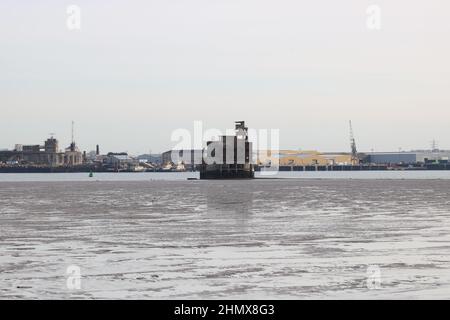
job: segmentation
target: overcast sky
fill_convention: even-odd
[[[33,1],[1,0],[0,8],[0,148],[12,148],[15,143],[30,144],[42,143],[53,131],[64,147],[70,143],[70,124],[73,119],[76,124],[76,140],[82,150],[92,150],[100,143],[101,151],[158,152],[170,149],[175,143],[170,141],[172,131],[178,128],[193,129],[193,120],[203,120],[205,128],[229,129],[235,120],[245,120],[250,128],[280,128],[281,148],[314,149],[322,151],[349,151],[348,119],[353,121],[357,145],[360,151],[388,151],[430,147],[431,139],[437,139],[440,148],[450,148],[450,2],[446,0],[314,0],[248,0],[80,1]],[[381,31],[368,30],[366,8],[373,3],[381,7]],[[68,30],[66,9],[71,3],[81,7],[81,30]]]

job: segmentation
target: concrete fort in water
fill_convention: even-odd
[[[203,154],[202,164],[200,168],[200,179],[249,179],[254,178],[254,167],[252,161],[252,144],[248,139],[248,129],[245,125],[245,121],[235,121],[235,136],[220,136],[218,141],[208,141]]]

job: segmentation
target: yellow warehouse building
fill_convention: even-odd
[[[281,150],[261,150],[257,152],[257,164],[267,166],[278,162],[278,166],[297,166],[326,165],[352,165],[352,158],[350,153],[323,153],[316,151]]]

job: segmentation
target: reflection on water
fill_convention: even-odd
[[[207,195],[207,206],[208,214],[218,214],[222,217],[231,215],[235,218],[241,217],[243,218],[247,217],[251,213],[253,202],[253,197],[254,191],[250,183],[243,185],[238,181],[215,181],[213,182],[208,182]]]
[[[249,298],[450,298],[450,180],[345,180],[259,179],[229,181],[96,181],[46,182],[0,182],[0,298]],[[66,286],[66,268],[71,265],[80,266],[81,290],[69,290]],[[380,290],[371,290],[367,286],[367,269],[375,265],[380,271]]]
[[[245,242],[248,241],[247,237],[249,230],[249,225],[252,212],[253,198],[253,189],[247,186],[243,187],[239,181],[207,181],[206,196],[206,210],[201,223],[207,225],[203,232],[207,233],[212,232],[219,242],[224,238],[236,245],[245,245]],[[204,183],[202,180],[198,183]]]

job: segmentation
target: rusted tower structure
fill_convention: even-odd
[[[221,136],[218,141],[208,141],[206,149],[203,156],[203,163],[200,172],[200,179],[236,179],[254,178],[254,167],[252,161],[252,144],[248,138],[248,129],[245,125],[245,121],[235,121],[235,136]]]

